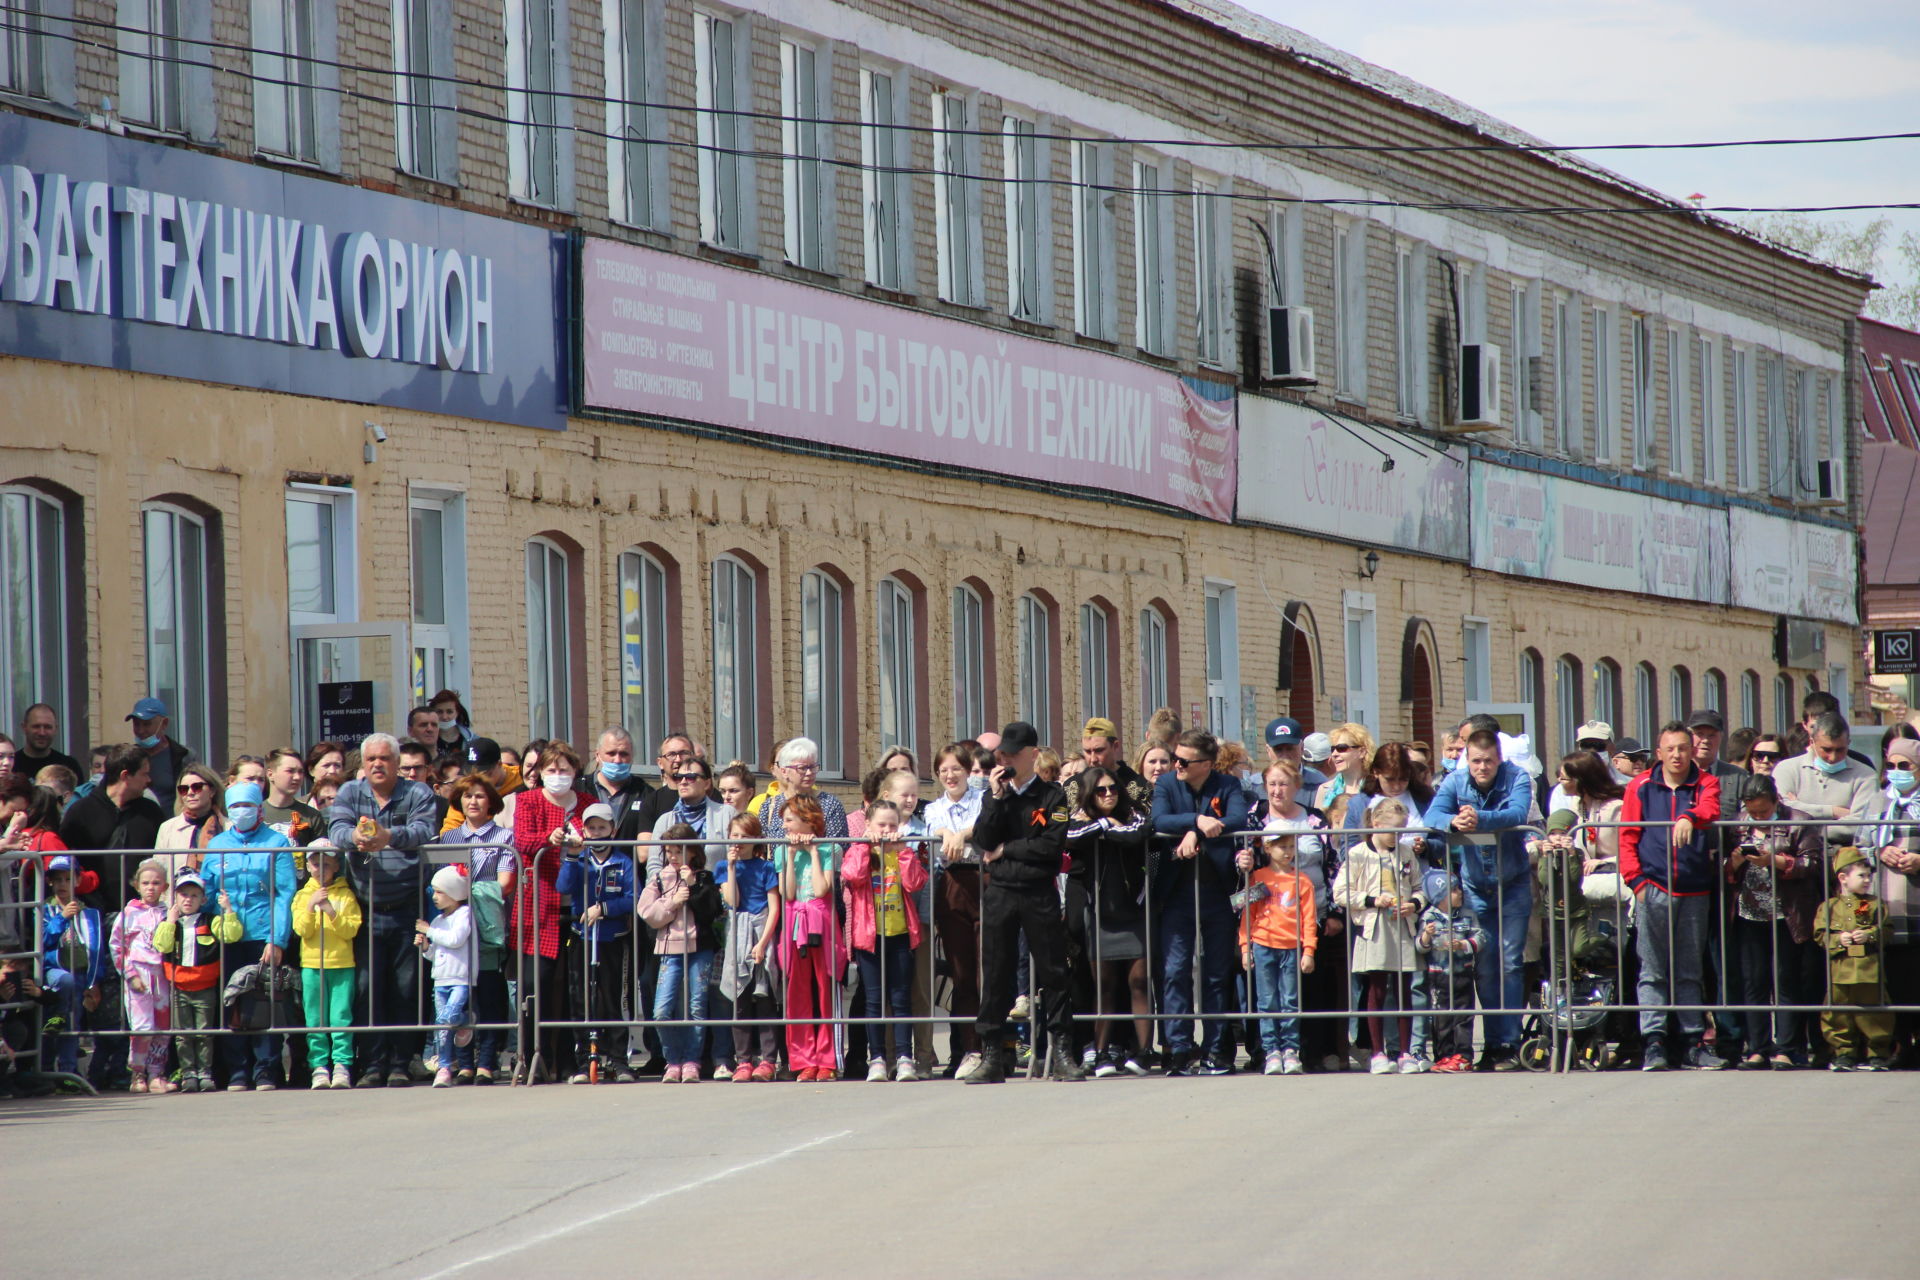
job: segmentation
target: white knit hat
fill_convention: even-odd
[[[470,887],[468,877],[459,867],[448,865],[435,872],[431,880],[431,888],[457,900],[466,901],[470,896]]]

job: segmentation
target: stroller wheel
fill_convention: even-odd
[[[1548,1040],[1543,1036],[1536,1035],[1522,1041],[1517,1053],[1517,1060],[1524,1069],[1537,1072],[1547,1070],[1550,1065],[1551,1050]]]

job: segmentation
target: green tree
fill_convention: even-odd
[[[1883,216],[1861,226],[1838,220],[1821,220],[1804,214],[1778,213],[1737,219],[1744,227],[1766,239],[1846,269],[1870,275],[1882,286],[1868,298],[1863,312],[1870,317],[1909,328],[1920,328],[1920,235],[1907,231],[1890,244],[1891,221]]]

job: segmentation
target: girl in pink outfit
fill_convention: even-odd
[[[896,1018],[909,1015],[915,954],[922,940],[922,928],[913,896],[928,882],[928,872],[914,845],[898,840],[903,816],[898,804],[885,799],[875,801],[866,809],[863,830],[868,840],[852,844],[840,866],[840,878],[846,909],[846,931],[860,975],[868,1028],[868,1082],[917,1080],[919,1076],[912,1051],[912,1032],[908,1024],[882,1022],[883,1000]]]
[[[154,931],[166,918],[167,872],[159,860],[147,860],[137,869],[135,880],[138,897],[128,902],[116,918],[110,937],[110,951],[116,967],[122,976],[128,1028],[133,1034],[130,1047],[131,1093],[166,1093],[173,1090],[167,1074],[168,1036],[139,1034],[169,1029],[172,990],[164,975],[162,957],[153,943]]]

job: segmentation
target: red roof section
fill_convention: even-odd
[[[1866,501],[1865,542],[1868,586],[1920,584],[1920,450],[1885,442],[1867,441],[1862,449],[1863,481]]]
[[[1920,449],[1920,333],[1863,317],[1861,321],[1863,429],[1866,439]]]

